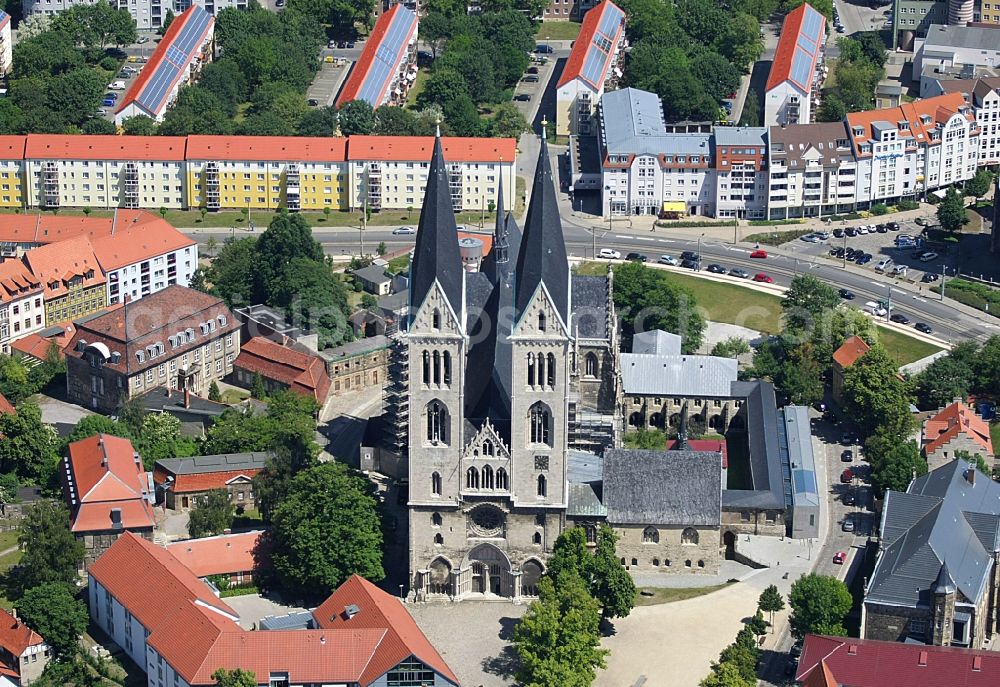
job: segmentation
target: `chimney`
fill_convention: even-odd
[[[110,512],[111,521],[113,530],[119,530],[123,529],[121,510],[120,508],[112,508]]]
[[[971,486],[975,486],[976,467],[974,465],[970,464],[966,472],[966,476],[967,480]]]
[[[928,651],[920,651],[918,655],[918,666],[925,667],[927,666],[928,655]]]
[[[134,452],[133,455],[133,459],[135,464],[137,465],[141,465],[142,461],[140,456],[138,452]]]
[[[184,391],[184,408],[190,408],[190,393],[189,389],[185,388]]]

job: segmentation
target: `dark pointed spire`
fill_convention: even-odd
[[[948,569],[946,561],[941,567],[936,581],[934,587],[934,594],[950,594],[955,592],[957,588],[955,583]]]
[[[685,403],[681,410],[676,443],[673,450],[684,451],[690,450],[690,446],[688,442],[688,431],[687,427],[688,413],[688,405]]]
[[[545,130],[546,123],[543,119],[540,149],[516,267],[517,291],[515,300],[516,318],[520,318],[539,285],[544,285],[564,323],[569,324],[569,266],[557,203],[555,185],[548,154]]]
[[[504,209],[502,171],[501,171],[498,190],[498,196],[495,204],[496,216],[491,250],[487,254],[483,260],[481,271],[488,276],[491,282],[495,285],[500,281],[501,277],[499,266],[507,263],[509,256],[509,245],[506,230],[506,219]]]
[[[457,315],[461,316],[463,280],[463,270],[459,251],[457,229],[450,191],[449,181],[438,127],[433,150],[419,222],[410,274],[410,308],[419,308],[436,280],[440,283],[444,295]]]

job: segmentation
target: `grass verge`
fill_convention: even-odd
[[[745,237],[743,241],[759,243],[764,245],[777,246],[790,241],[795,240],[805,235],[813,233],[813,229],[795,229],[795,230],[754,233]]]
[[[228,405],[236,404],[245,399],[250,397],[250,392],[240,389],[227,389],[221,393],[221,402]]]
[[[543,21],[539,25],[535,35],[536,40],[542,41],[547,40],[575,40],[579,35],[581,24],[573,21]]]
[[[712,586],[687,588],[640,588],[636,594],[635,606],[650,606],[676,602],[698,597],[718,591],[727,587],[733,583],[726,583]],[[643,592],[651,594],[651,596],[645,596]]]
[[[422,68],[418,70],[415,81],[407,94],[407,107],[416,108],[417,99],[419,95],[425,87],[427,81],[430,77],[430,70],[426,68]]]
[[[990,430],[992,442],[995,447],[1000,445],[1000,421],[997,421],[990,424]]]
[[[941,347],[879,325],[878,330],[878,339],[900,366],[914,362],[942,350]]]

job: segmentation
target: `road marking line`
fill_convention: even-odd
[[[635,239],[633,240],[653,241],[656,239],[649,237],[635,236],[631,238]]]
[[[633,237],[626,235],[615,235],[615,238],[625,239],[629,239]]]
[[[885,288],[886,284],[884,284],[880,282],[874,281],[870,281],[870,283],[881,288]]]

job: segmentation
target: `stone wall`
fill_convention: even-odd
[[[879,604],[871,602],[866,602],[865,624],[862,630],[862,638],[867,639],[901,642],[911,633],[910,624],[912,620],[922,621],[925,625],[925,636],[929,641],[933,623],[932,611],[928,608],[912,608]]]
[[[381,387],[387,382],[389,347],[335,360],[326,360],[327,372],[331,379],[330,393],[334,396],[340,396],[371,387]]]
[[[964,451],[971,455],[977,455],[983,458],[991,468],[994,462],[992,455],[988,454],[984,448],[965,433],[961,432],[935,451],[926,453],[926,457],[929,471],[932,471],[954,460],[957,451]]]
[[[616,549],[623,564],[632,572],[657,571],[667,573],[689,573],[693,572],[718,575],[721,561],[720,544],[720,532],[718,527],[702,527],[692,528],[697,535],[697,543],[683,543],[683,533],[686,528],[682,526],[663,526],[626,525],[611,523],[619,538]]]
[[[774,536],[780,537],[786,535],[786,526],[783,512],[775,510],[726,510],[722,510],[722,531],[731,531],[737,534],[744,534]]]

